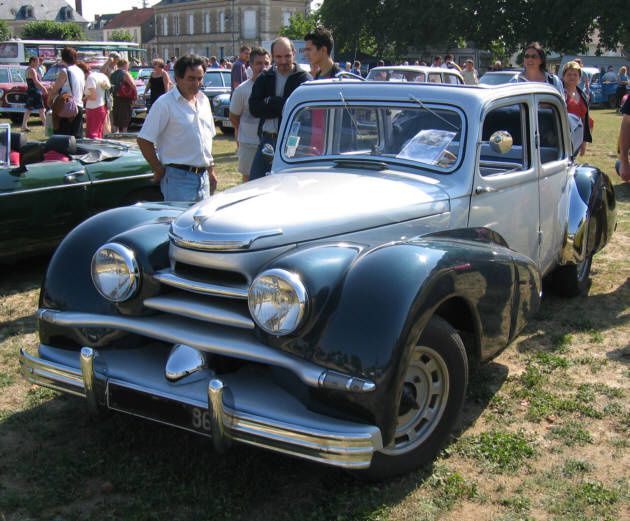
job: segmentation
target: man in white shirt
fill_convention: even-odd
[[[203,84],[204,70],[204,59],[195,55],[186,55],[178,59],[174,66],[176,88],[159,97],[148,114],[137,140],[140,150],[154,171],[154,181],[159,182],[165,201],[198,201],[212,194],[216,188],[217,180],[212,152],[212,140],[216,133],[210,104],[205,94],[200,90]]]
[[[254,47],[250,52],[249,59],[252,71],[252,78],[245,81],[236,87],[231,97],[229,117],[235,129],[238,146],[238,169],[243,177],[243,183],[248,181],[252,163],[258,147],[259,141],[258,133],[259,119],[251,115],[248,105],[254,82],[261,73],[270,67],[270,55],[264,48]]]

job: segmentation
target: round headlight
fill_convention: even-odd
[[[93,256],[91,266],[91,272],[93,283],[100,294],[105,298],[114,302],[122,302],[132,297],[138,290],[140,279],[140,272],[133,251],[119,243],[109,243],[100,247]]]
[[[212,100],[212,104],[215,108],[216,107],[221,104],[221,100],[219,96],[215,96]]]
[[[294,331],[300,323],[305,313],[307,293],[300,279],[296,274],[280,269],[272,269],[262,273],[255,278],[249,289],[248,300],[249,310],[256,324],[268,333],[275,335],[287,335]]]

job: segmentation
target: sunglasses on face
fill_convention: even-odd
[[[524,58],[527,59],[535,59],[541,57],[537,54],[524,54]]]

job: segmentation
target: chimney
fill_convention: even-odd
[[[78,14],[82,16],[83,15],[82,8],[82,0],[75,0],[75,9]]]

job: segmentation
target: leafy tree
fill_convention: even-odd
[[[315,29],[320,23],[318,11],[313,11],[312,13],[305,15],[301,13],[297,13],[291,16],[289,20],[289,25],[282,28],[279,35],[295,40],[303,40],[304,36]]]
[[[11,32],[10,28],[6,22],[7,21],[1,20],[0,21],[0,41],[5,41],[11,38]]]
[[[134,40],[131,34],[128,30],[120,29],[122,30],[115,30],[111,32],[109,39],[112,41],[130,42]]]
[[[26,39],[57,40],[82,40],[86,38],[78,24],[71,22],[39,21],[33,21],[25,24],[22,31],[21,38]]]

